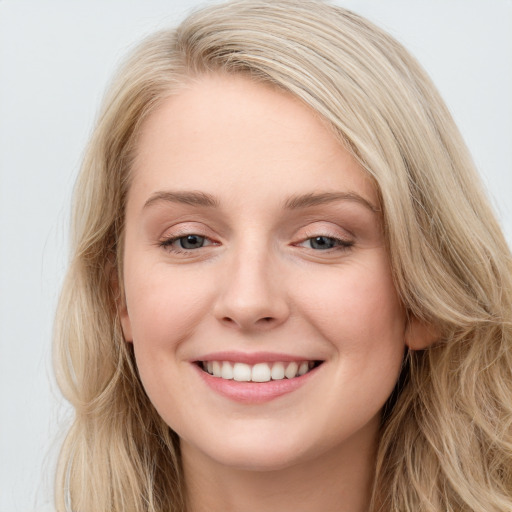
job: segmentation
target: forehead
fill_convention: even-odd
[[[138,190],[144,189],[145,196],[162,187],[204,191],[217,196],[231,192],[231,196],[260,195],[266,199],[285,191],[292,195],[314,191],[335,192],[341,190],[363,194],[373,205],[378,203],[375,186],[368,174],[362,170],[352,155],[345,149],[324,120],[292,95],[265,84],[257,83],[244,76],[213,75],[202,77],[189,83],[177,93],[166,99],[143,123],[136,150],[131,187]]]

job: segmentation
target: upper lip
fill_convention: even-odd
[[[272,352],[253,352],[251,353],[235,351],[223,351],[221,352],[209,353],[194,359],[193,362],[204,361],[220,361],[239,362],[252,365],[257,363],[272,362],[320,361],[319,358],[300,355]]]

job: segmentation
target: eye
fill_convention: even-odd
[[[321,236],[311,238],[307,241],[312,249],[324,250],[334,248],[337,244],[337,240],[331,237]]]
[[[299,246],[311,248],[311,249],[323,251],[338,248],[342,249],[351,247],[353,243],[349,241],[334,237],[326,236],[316,236],[307,239],[300,243]]]
[[[173,237],[163,240],[160,244],[161,246],[173,252],[182,252],[191,251],[202,248],[206,246],[213,245],[214,243],[206,237],[201,235],[193,234],[186,234],[188,235],[178,236]]]
[[[205,243],[206,238],[199,235],[192,234],[182,237],[178,238],[176,241],[181,248],[189,250],[192,249],[197,249],[203,247]]]

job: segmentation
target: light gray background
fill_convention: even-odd
[[[51,366],[51,330],[55,305],[67,260],[67,237],[70,194],[84,147],[90,133],[104,88],[121,57],[140,39],[157,28],[176,24],[192,7],[206,3],[193,0],[0,0],[0,512],[50,511],[52,479],[59,434],[69,413],[53,382]],[[389,30],[413,52],[434,79],[460,127],[486,183],[509,241],[512,233],[512,0],[341,0],[337,2],[362,14]]]

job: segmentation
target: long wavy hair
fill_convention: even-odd
[[[430,326],[440,335],[428,349],[409,352],[396,390],[385,408],[382,421],[371,505],[371,512],[511,512],[512,500],[512,268],[510,252],[488,202],[465,145],[447,109],[425,72],[397,41],[365,19],[345,9],[315,0],[235,0],[194,12],[178,28],[157,33],[138,46],[119,71],[105,99],[75,187],[70,264],[58,308],[54,351],[56,374],[63,393],[75,409],[75,417],[62,448],[56,482],[57,511],[92,512],[183,512],[186,506],[178,438],[158,415],[145,393],[138,376],[131,345],[123,341],[116,305],[122,298],[122,264],[124,212],[133,156],[141,122],[167,98],[193,77],[208,73],[242,74],[287,91],[319,114],[372,178],[378,188],[395,284],[407,313]]]

